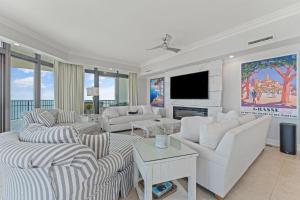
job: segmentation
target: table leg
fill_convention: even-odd
[[[144,200],[152,200],[152,169],[148,169],[147,172],[147,174],[145,178],[144,179]]]
[[[192,172],[191,176],[188,177],[188,200],[196,200],[196,186],[197,188],[196,181],[196,160],[194,160],[193,165],[194,166]]]

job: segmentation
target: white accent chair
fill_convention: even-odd
[[[185,144],[197,151],[199,155],[197,162],[197,183],[207,189],[213,192],[220,199],[224,198],[226,195],[247,170],[254,160],[258,157],[265,147],[267,136],[272,117],[268,116],[264,116],[241,125],[226,132],[224,136],[219,143],[216,149],[207,148],[199,144],[183,138],[180,132],[171,136],[177,138]],[[182,130],[186,130],[190,127],[183,127]],[[196,123],[192,126],[197,126],[200,122]],[[191,131],[195,129],[195,127],[191,127]],[[181,125],[190,124],[188,123],[184,123]]]

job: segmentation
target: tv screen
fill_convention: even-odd
[[[171,77],[170,92],[171,99],[208,99],[208,71],[203,71],[205,72],[200,72],[196,73]]]

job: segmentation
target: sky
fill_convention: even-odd
[[[14,100],[33,100],[34,98],[34,71],[33,69],[29,69],[13,67],[11,69],[11,99]],[[41,99],[44,100],[54,100],[54,87],[53,72],[49,71],[42,71],[41,74]]]
[[[34,73],[33,69],[29,69],[13,67],[11,69],[11,99],[16,100],[34,100]],[[49,71],[41,71],[41,100],[54,100],[54,81],[53,72]],[[100,77],[99,81],[100,89],[100,100],[115,100],[115,79],[110,77]],[[92,100],[92,97],[88,97],[86,93],[86,88],[93,86],[94,80],[94,75],[92,74],[85,73],[84,90],[84,100]]]

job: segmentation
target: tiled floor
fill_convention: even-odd
[[[226,197],[225,200],[300,200],[300,155],[292,156],[280,153],[277,147],[267,147],[245,174]],[[197,186],[197,200],[210,200],[214,199],[213,194],[199,186]],[[125,200],[137,200],[138,198],[134,188],[133,190]],[[183,179],[179,181],[186,189],[186,181]]]

